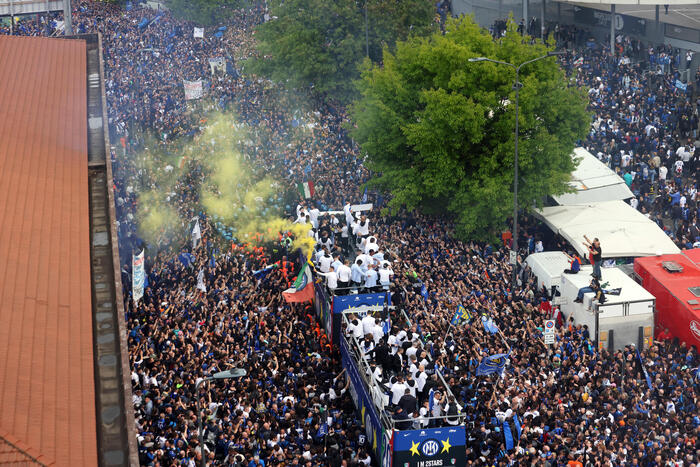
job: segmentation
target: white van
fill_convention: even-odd
[[[537,279],[537,285],[539,289],[545,287],[549,294],[555,285],[559,291],[561,288],[561,277],[564,270],[569,268],[570,262],[564,253],[560,251],[547,251],[549,252],[534,253],[528,256],[525,261],[530,267]]]

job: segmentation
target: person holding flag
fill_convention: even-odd
[[[458,306],[445,334],[445,340],[447,337],[452,327],[455,326],[455,327],[463,324],[467,324],[471,321],[472,317],[472,313],[467,310],[464,306],[460,304]]]
[[[491,334],[495,334],[499,332],[498,328],[491,317],[485,312],[484,312],[481,317],[482,323],[485,330]]]
[[[464,306],[460,304],[457,309],[450,323],[451,326],[457,326],[461,324],[468,324],[472,318],[472,314]]]
[[[288,287],[290,286],[290,282],[289,277],[294,271],[294,264],[287,260],[287,256],[283,256],[282,259],[273,264],[280,270],[285,281]]]
[[[307,261],[302,267],[293,285],[289,288],[282,292],[282,294],[287,303],[302,303],[310,301],[313,301],[314,295],[314,289],[311,268]]]

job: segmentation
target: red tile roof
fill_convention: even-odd
[[[62,466],[96,466],[97,460],[89,233],[87,149],[86,46],[85,41],[29,37],[0,36],[0,435],[44,464]]]

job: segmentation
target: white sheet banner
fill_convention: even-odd
[[[226,63],[224,58],[220,57],[215,57],[217,58],[209,58],[209,65],[211,69],[211,73],[213,74],[217,71],[224,73],[226,70]]]
[[[193,37],[198,38],[203,38],[204,36],[204,28],[199,28],[195,27],[194,30]]]
[[[142,250],[140,254],[132,256],[132,294],[135,305],[142,298],[144,293],[145,271],[144,262],[145,254],[145,250]]]
[[[193,250],[197,247],[198,243],[201,238],[201,231],[199,223],[199,220],[197,219],[194,226],[191,234],[192,242],[192,246]]]
[[[197,289],[198,289],[203,292],[206,293],[207,290],[206,285],[204,281],[204,271],[205,270],[201,269],[200,270],[197,277]]]
[[[202,80],[194,81],[189,81],[183,80],[184,89],[185,95],[185,100],[200,99],[203,95],[203,85]]]

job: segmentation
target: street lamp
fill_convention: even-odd
[[[198,401],[199,389],[202,383],[214,380],[221,380],[239,378],[245,376],[247,373],[245,369],[233,368],[235,369],[218,372],[209,377],[204,378],[196,384],[195,393]],[[204,446],[204,440],[201,416],[201,410],[197,407],[197,413],[199,436],[199,440],[201,455],[201,467],[205,467],[206,465]]]
[[[518,236],[518,173],[519,169],[518,156],[519,124],[519,89],[523,86],[519,81],[519,73],[521,68],[525,65],[547,58],[554,56],[560,55],[564,52],[548,52],[547,54],[524,62],[518,65],[503,61],[496,60],[485,57],[468,58],[468,62],[490,62],[509,66],[515,70],[515,80],[512,88],[515,90],[515,143],[514,166],[514,200],[513,223],[513,248],[510,253],[510,262],[512,266],[512,290],[514,291],[517,284],[517,268]]]

